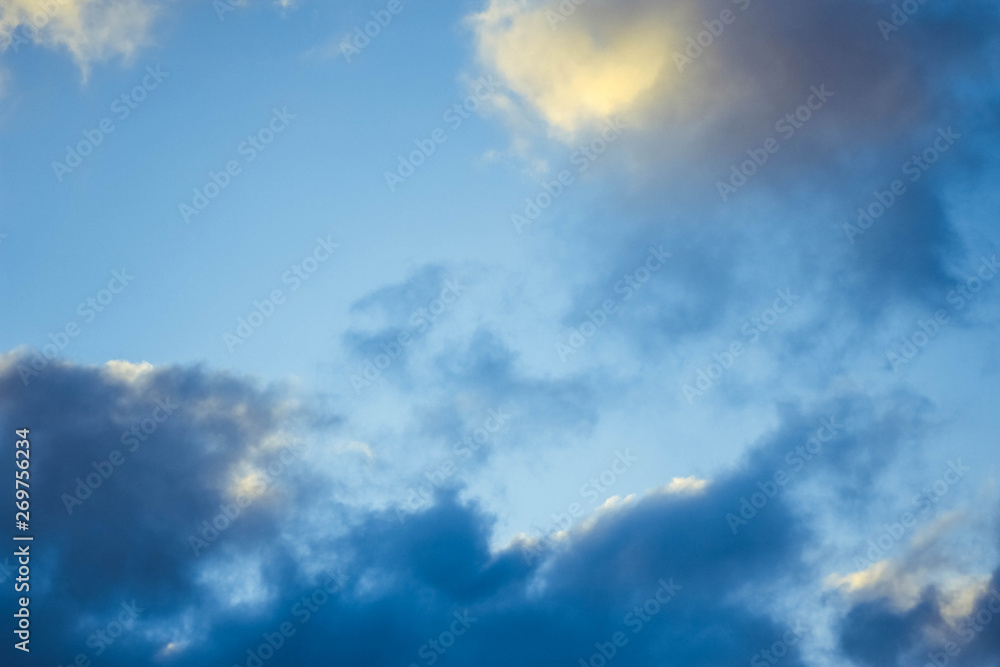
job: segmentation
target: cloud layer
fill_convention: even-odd
[[[111,666],[162,660],[169,664],[247,663],[286,623],[290,629],[268,664],[299,664],[321,660],[370,665],[454,663],[543,665],[556,660],[570,664],[614,651],[617,665],[741,663],[785,640],[785,664],[799,665],[819,617],[762,603],[778,590],[813,588],[822,575],[809,553],[816,543],[815,516],[797,492],[818,477],[850,490],[858,459],[878,446],[884,463],[864,467],[877,476],[911,432],[922,430],[919,414],[898,399],[883,405],[852,395],[816,411],[785,410],[780,426],[753,448],[742,463],[713,481],[678,488],[665,479],[662,489],[608,507],[569,529],[571,507],[547,536],[524,536],[499,549],[490,548],[494,519],[475,503],[442,489],[432,503],[401,522],[395,508],[348,506],[333,499],[338,467],[318,465],[327,435],[338,430],[338,420],[307,409],[285,390],[198,368],[84,367],[55,363],[25,390],[14,368],[22,359],[8,354],[0,380],[0,422],[7,429],[30,424],[39,559],[31,593],[39,659],[62,664],[82,653]],[[936,618],[917,606],[903,617],[864,601],[845,615],[842,645],[847,654],[865,661],[888,651],[883,637],[868,634],[864,615],[878,614],[898,630]],[[788,488],[770,490],[777,469],[789,466],[788,451],[824,449]],[[117,618],[124,604],[141,610],[116,642],[97,633]],[[117,449],[125,462],[106,465]],[[985,650],[985,635],[967,653]],[[743,505],[749,497],[756,508],[751,516]],[[67,503],[66,494],[82,497],[81,503]]]

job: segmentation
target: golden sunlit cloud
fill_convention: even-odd
[[[826,577],[825,582],[828,587],[838,589],[848,597],[856,600],[887,599],[899,610],[908,611],[920,602],[927,586],[932,584],[936,587],[942,618],[950,623],[955,624],[973,611],[976,601],[987,591],[992,578],[990,572],[979,575],[959,574],[949,571],[932,573],[929,569],[921,567],[914,570],[912,564],[897,560],[887,559],[872,564],[863,570],[844,575],[834,573]]]
[[[254,500],[263,495],[267,487],[266,481],[263,475],[256,471],[254,471],[237,478],[234,482],[230,490],[231,497],[244,497],[250,500]]]
[[[871,588],[885,580],[890,573],[890,560],[881,560],[862,570],[845,575],[831,574],[826,579],[826,584],[831,587],[840,588],[849,593],[855,593],[862,590]]]
[[[552,22],[551,12],[544,7],[530,6],[523,0],[492,0],[486,10],[472,17],[481,61],[500,75],[510,89],[542,117],[556,135],[566,137],[633,109],[660,78],[669,59],[669,28],[662,19],[648,17],[610,29],[599,35],[592,25],[578,15],[557,23]]]
[[[680,478],[680,477],[675,478],[667,485],[666,490],[669,493],[684,494],[693,494],[701,492],[709,485],[707,480],[697,478],[693,476]]]

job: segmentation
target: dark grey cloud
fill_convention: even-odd
[[[933,600],[924,599],[918,605],[903,613],[894,610],[890,603],[884,600],[859,604],[850,611],[845,620],[841,636],[841,644],[845,652],[856,664],[865,666],[919,664],[922,657],[916,649],[921,643],[925,627],[942,621]]]
[[[246,508],[199,557],[193,554],[187,538],[203,519],[217,515],[234,468],[246,460],[268,462],[268,440],[284,432],[304,437],[335,427],[335,419],[300,407],[285,390],[200,368],[161,368],[128,382],[101,369],[59,363],[25,389],[9,363],[0,376],[0,425],[32,428],[37,561],[31,598],[38,663],[65,664],[80,652],[96,657],[86,640],[133,600],[143,610],[131,629],[102,653],[99,664],[241,664],[286,622],[293,628],[267,665],[330,663],[354,665],[431,664],[435,641],[455,642],[440,658],[441,664],[570,664],[615,650],[614,664],[739,664],[778,642],[796,619],[772,619],[754,600],[791,582],[817,576],[804,554],[817,537],[793,494],[775,494],[746,527],[734,532],[726,518],[783,464],[785,453],[806,441],[830,413],[843,420],[844,434],[806,475],[851,478],[856,457],[877,447],[891,450],[916,426],[917,415],[904,410],[885,415],[857,395],[815,410],[784,409],[780,427],[756,445],[742,462],[697,494],[655,493],[601,514],[592,525],[546,541],[541,549],[522,538],[499,550],[490,547],[496,518],[452,491],[440,491],[432,504],[401,523],[393,510],[345,509],[323,493],[328,472],[307,464],[276,480],[273,495]],[[59,494],[168,397],[178,407],[71,516],[64,508]],[[782,664],[804,665],[798,642],[789,648]],[[863,656],[862,638],[845,643],[845,650]],[[165,649],[171,640],[179,647],[175,654]],[[241,594],[251,602],[232,603]],[[6,456],[3,474],[12,472]]]

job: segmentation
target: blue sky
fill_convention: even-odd
[[[0,306],[0,426],[32,429],[38,545],[32,596],[37,622],[31,656],[10,648],[12,664],[71,664],[80,654],[97,664],[482,664],[875,665],[1000,664],[997,626],[976,618],[997,590],[998,371],[997,138],[998,11],[991,2],[667,2],[488,0],[461,3],[165,2],[154,0],[0,0]],[[113,645],[93,637],[134,600],[137,606]],[[294,631],[264,658],[258,648],[287,622]],[[296,602],[313,594],[326,600],[306,615]],[[452,632],[450,646],[427,643]]]

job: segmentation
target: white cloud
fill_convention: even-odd
[[[123,360],[110,360],[104,364],[104,372],[116,379],[128,383],[132,383],[145,377],[154,370],[153,365],[144,361],[140,363],[133,363]]]
[[[685,494],[695,494],[704,490],[708,484],[707,480],[697,478],[692,476],[682,478],[676,477],[666,486],[666,493]]]
[[[67,48],[86,76],[92,63],[106,60],[115,56],[129,57],[148,42],[150,27],[157,8],[143,0],[0,0],[0,50],[18,49],[29,41],[50,48]]]

